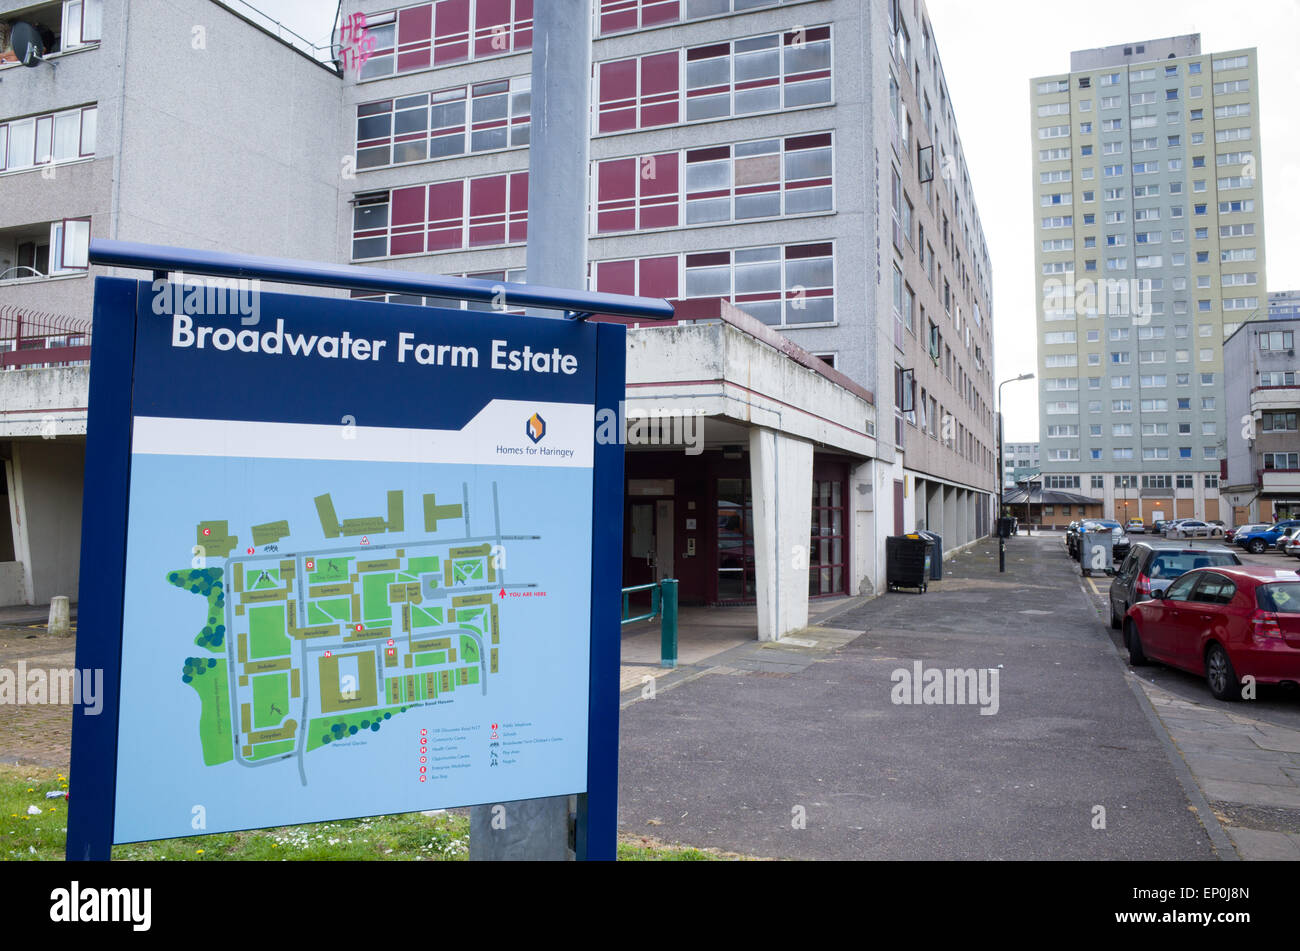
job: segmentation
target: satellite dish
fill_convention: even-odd
[[[34,68],[39,64],[46,51],[38,29],[30,24],[21,21],[13,24],[11,34],[11,46],[18,59],[24,66]]]

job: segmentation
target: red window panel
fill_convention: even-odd
[[[470,21],[470,0],[440,0],[436,5],[436,12],[434,42],[434,61],[435,65],[464,61],[469,58]]]
[[[721,251],[717,252],[705,252],[686,255],[686,267],[709,267],[729,265],[731,261],[731,255],[729,251]]]
[[[528,193],[529,172],[518,172],[510,176],[508,239],[510,243],[523,242],[527,239]]]
[[[672,300],[678,298],[679,290],[678,255],[664,257],[641,259],[638,263],[639,280],[638,293],[643,296]]]
[[[599,129],[601,133],[625,131],[636,127],[636,112],[638,60],[633,58],[625,60],[601,63],[599,67]]]
[[[638,163],[636,159],[628,158],[599,162],[597,169],[597,233],[605,233],[634,230],[636,226],[636,198]]]
[[[635,29],[639,26],[638,17],[639,0],[601,0],[600,7],[600,34],[604,34]]]
[[[397,35],[397,72],[428,68],[431,64],[432,44],[433,4],[428,3],[423,5],[403,9],[398,12]]]
[[[805,245],[794,245],[785,247],[785,256],[787,260],[822,257],[832,257],[833,247],[831,243],[817,243]]]
[[[425,212],[426,190],[425,185],[392,190],[391,196],[391,231],[390,254],[395,255],[423,253],[425,249]]]
[[[677,227],[679,222],[679,153],[673,152],[642,157],[638,169],[638,178],[640,189],[640,229]]]
[[[679,119],[680,77],[680,50],[646,56],[641,58],[640,103],[640,128],[677,123]]]
[[[599,262],[596,266],[596,288],[597,292],[631,295],[635,295],[636,271],[636,262],[632,260]]]
[[[474,54],[475,58],[502,54],[511,51],[512,0],[477,0],[474,36]]]
[[[601,35],[676,22],[680,19],[680,0],[601,0],[600,9],[600,24],[599,31]]]
[[[646,27],[675,22],[680,19],[680,5],[679,0],[642,0],[641,21],[641,26]]]
[[[832,143],[832,136],[830,132],[790,137],[784,140],[784,148],[786,152],[815,148],[830,147]]]
[[[454,181],[430,185],[428,199],[428,252],[452,249],[464,247],[464,181]]]
[[[532,49],[533,23],[533,12],[534,0],[515,0],[514,34],[514,51],[521,51]]]
[[[469,199],[469,247],[504,244],[506,239],[506,216],[508,176],[501,175],[470,180]]]

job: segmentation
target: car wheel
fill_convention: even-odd
[[[1113,603],[1110,606],[1110,625],[1112,630],[1121,630],[1123,626],[1122,619],[1116,614]]]
[[[1128,651],[1130,664],[1135,667],[1147,665],[1148,660],[1143,650],[1137,625],[1129,619],[1126,623],[1126,634],[1125,638]]]
[[[1211,644],[1206,653],[1206,679],[1212,695],[1217,699],[1225,701],[1232,701],[1239,698],[1239,681],[1225,649],[1220,644]]]
[[[1220,538],[1224,536],[1224,531],[1217,529],[1211,533],[1211,537]]]
[[[1247,546],[1248,551],[1254,554],[1262,554],[1266,548],[1265,542],[1261,539],[1254,539],[1249,542]]]

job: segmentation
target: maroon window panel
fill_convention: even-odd
[[[462,248],[464,243],[463,229],[464,221],[464,181],[453,181],[430,185],[428,199],[428,252]]]
[[[599,64],[599,85],[600,89],[599,118],[599,132],[604,133],[625,131],[636,127],[636,111],[638,60],[633,58],[624,60]]]
[[[638,168],[640,191],[640,229],[677,227],[679,222],[679,153],[673,152],[643,157]]]
[[[655,126],[675,124],[679,121],[680,77],[680,51],[673,51],[649,55],[641,58],[640,105],[640,128]]]
[[[638,10],[639,0],[601,0],[600,7],[600,34],[604,34],[636,29],[638,25]]]
[[[510,175],[509,194],[509,206],[508,239],[510,243],[525,242],[527,238],[528,192],[528,172],[517,172]]]
[[[597,170],[597,233],[606,233],[636,230],[636,211],[635,207],[638,164],[636,159],[628,158],[599,162]]]
[[[508,176],[501,175],[470,180],[469,187],[469,246],[473,247],[506,244],[506,207]]]
[[[478,0],[477,4],[474,37],[474,54],[476,58],[498,55],[511,51],[512,0]]]
[[[532,49],[533,25],[533,10],[534,0],[515,0],[514,37],[514,51],[521,51]]]
[[[675,22],[680,19],[680,0],[642,0],[641,26],[646,27]]]
[[[470,22],[470,0],[440,0],[436,5],[436,14],[434,40],[434,61],[435,65],[465,61],[469,58]]]
[[[663,257],[642,259],[638,262],[639,280],[639,295],[671,300],[677,299],[679,292],[678,265],[679,260],[677,255]]]
[[[397,57],[396,72],[402,72],[428,68],[431,64],[432,46],[433,4],[429,3],[419,6],[406,8],[398,12],[397,31]]]
[[[596,266],[597,291],[604,293],[635,295],[636,262],[632,260],[599,262]]]
[[[425,249],[425,211],[426,189],[425,185],[405,188],[394,189],[391,194],[390,219],[391,229],[390,254],[397,255],[423,253]]]

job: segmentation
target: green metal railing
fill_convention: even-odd
[[[622,588],[622,625],[645,621],[661,620],[661,666],[674,669],[677,665],[678,643],[678,580],[666,579],[658,583]],[[632,614],[631,599],[634,594],[650,593],[649,613]]]

